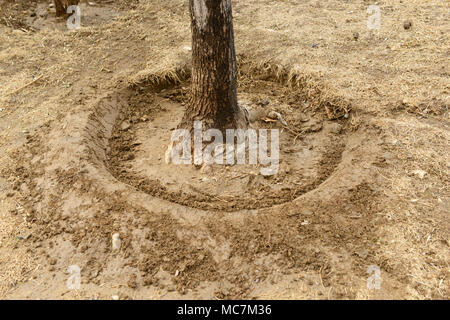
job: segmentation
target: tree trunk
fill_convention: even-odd
[[[67,15],[67,8],[72,5],[78,5],[80,0],[54,0],[54,4],[56,12],[56,16],[63,16]]]
[[[180,126],[191,128],[194,120],[203,120],[203,128],[215,128],[219,129],[234,128],[243,128],[247,126],[247,121],[244,113],[239,107],[237,101],[237,70],[232,15],[231,0],[189,0],[191,20],[192,40],[192,51],[191,100]]]
[[[66,10],[65,10],[62,2],[61,1],[63,0],[54,0],[54,3],[56,12],[56,16],[62,16],[66,14]]]

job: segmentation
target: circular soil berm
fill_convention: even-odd
[[[168,88],[139,87],[133,92],[129,93],[128,102],[119,113],[114,126],[107,150],[106,163],[109,170],[117,179],[147,194],[189,207],[207,210],[237,211],[235,210],[265,208],[291,201],[303,194],[316,188],[332,174],[340,162],[346,143],[346,135],[341,124],[336,121],[326,121],[324,116],[290,90],[277,83],[266,81],[254,81],[239,90],[239,104],[250,111],[251,129],[257,135],[252,148],[246,147],[244,163],[237,163],[237,156],[229,151],[219,155],[224,163],[202,164],[176,164],[167,160],[166,150],[171,141],[173,131],[180,122],[188,101],[188,83]],[[267,129],[267,141],[261,140],[261,129]],[[268,157],[263,161],[259,156],[259,149],[264,150]],[[278,147],[270,143],[276,142],[276,135],[270,130],[278,130]],[[226,161],[226,155],[234,157],[235,164]],[[212,143],[203,139],[203,149]],[[250,156],[253,151],[254,162],[250,164]],[[226,142],[226,133],[222,138]]]
[[[13,174],[26,199],[31,199],[25,207],[36,227],[33,236],[35,247],[50,248],[40,263],[54,270],[64,270],[74,263],[81,268],[89,283],[96,285],[108,283],[111,288],[128,283],[128,294],[141,297],[156,296],[178,298],[184,293],[186,298],[210,298],[278,297],[283,288],[290,288],[294,280],[303,279],[295,290],[308,286],[299,296],[330,295],[328,284],[342,291],[366,282],[366,261],[352,255],[363,243],[377,243],[376,224],[379,196],[376,167],[381,165],[382,146],[379,135],[367,126],[354,131],[344,117],[330,121],[325,110],[305,100],[301,90],[291,89],[277,82],[258,80],[242,75],[238,92],[240,104],[249,110],[253,129],[279,129],[279,165],[274,175],[260,174],[267,164],[202,165],[166,163],[165,153],[188,102],[188,81],[169,86],[139,85],[104,93],[88,103],[76,106],[60,121],[42,129],[40,134],[28,137],[27,151],[17,155],[19,165]],[[341,285],[339,275],[351,273],[362,276]],[[52,272],[40,274],[39,283],[53,283]],[[112,247],[112,237],[115,233],[122,239],[120,250]],[[66,292],[65,280],[60,278],[61,292]],[[309,286],[315,282],[325,284],[320,287]],[[347,295],[355,297],[355,290]],[[280,114],[282,121],[273,115]]]

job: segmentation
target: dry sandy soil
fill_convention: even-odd
[[[169,165],[164,162],[164,150],[186,104],[189,93],[190,29],[187,1],[133,0],[82,2],[82,29],[67,30],[64,19],[56,19],[48,1],[0,1],[0,299],[129,299],[449,299],[449,270],[449,90],[450,22],[448,1],[377,1],[381,9],[381,30],[367,30],[369,1],[294,0],[258,1],[233,1],[236,45],[239,62],[239,100],[248,107],[280,112],[288,126],[264,117],[254,126],[281,129],[281,163],[278,175],[263,177],[256,166],[215,166],[208,168]],[[75,291],[67,288],[68,267],[75,265],[81,268],[81,287]],[[378,291],[367,288],[368,266],[379,266],[382,285]],[[111,235],[118,232],[123,242],[119,251],[112,250]],[[410,29],[403,28],[405,19],[413,22]]]

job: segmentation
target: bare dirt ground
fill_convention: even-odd
[[[190,32],[187,1],[130,0],[82,2],[82,29],[67,31],[64,19],[56,19],[48,1],[0,1],[0,299],[129,299],[449,299],[449,270],[449,107],[450,4],[445,1],[377,1],[381,9],[381,30],[366,29],[368,1],[233,1],[236,46],[239,62],[239,100],[250,108],[262,108],[282,114],[288,126],[264,118],[254,126],[280,129],[281,161],[279,173],[271,177],[260,176],[257,166],[215,166],[205,169],[165,164],[164,151],[186,104],[189,86]],[[75,265],[81,268],[81,287],[77,291],[67,288],[68,267]],[[381,271],[381,289],[368,290],[368,266],[378,266]],[[112,251],[111,235],[118,232],[123,242],[120,251]],[[405,19],[413,22],[410,29],[403,28]]]

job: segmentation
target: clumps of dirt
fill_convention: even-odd
[[[17,213],[23,214],[25,221],[32,223],[35,219],[36,211],[33,206],[43,199],[39,191],[40,191],[34,178],[37,176],[42,176],[44,173],[44,169],[38,164],[42,153],[48,151],[49,146],[44,146],[42,139],[42,136],[49,133],[50,129],[50,123],[46,123],[38,127],[42,134],[43,135],[31,134],[26,134],[25,138],[26,140],[25,145],[27,149],[27,153],[23,154],[19,151],[14,152],[11,156],[16,159],[16,166],[11,168],[6,168],[1,172],[2,176],[7,177],[9,183],[13,190],[10,195],[16,197],[18,205],[16,208]]]
[[[213,258],[211,253],[197,247],[186,237],[180,239],[179,232],[183,232],[184,227],[175,220],[169,216],[155,217],[150,217],[146,214],[142,228],[146,228],[141,241],[140,254],[140,258],[132,262],[131,266],[136,267],[141,273],[144,285],[159,285],[161,281],[158,276],[159,269],[162,269],[170,274],[173,282],[177,286],[177,290],[181,293],[185,292],[187,288],[195,288],[203,281],[214,281],[218,280],[219,275],[218,271],[219,267]],[[179,226],[174,229],[173,226]]]
[[[250,108],[265,108],[281,113],[288,126],[262,118],[255,123],[256,127],[281,129],[281,159],[279,174],[267,179],[254,172],[258,168],[231,166],[226,169],[214,167],[207,173],[192,167],[180,168],[175,174],[175,184],[168,183],[175,170],[161,161],[171,131],[179,121],[188,98],[187,82],[163,90],[143,85],[119,90],[73,112],[52,127],[43,128],[40,134],[28,135],[25,152],[16,154],[17,169],[5,173],[21,195],[25,210],[21,212],[32,225],[32,234],[27,243],[37,254],[47,273],[40,274],[42,282],[75,264],[82,269],[83,285],[119,285],[140,293],[151,289],[187,297],[245,298],[258,297],[256,289],[264,291],[282,277],[292,276],[305,282],[309,289],[323,296],[355,297],[356,291],[347,288],[357,280],[342,278],[351,269],[362,277],[366,261],[375,257],[376,223],[383,223],[373,214],[382,198],[377,188],[373,186],[367,148],[372,148],[372,139],[345,132],[345,121],[328,121],[326,112],[320,112],[291,89],[270,81],[256,80],[240,87],[240,99]],[[122,242],[120,250],[112,250],[111,235],[119,233]],[[233,182],[224,189],[219,189],[228,181]],[[313,285],[311,279],[319,279],[319,285]],[[363,163],[368,168],[367,172],[360,168]],[[205,283],[211,291],[204,290]]]
[[[391,109],[395,113],[400,113],[405,111],[412,114],[416,114],[424,117],[435,116],[441,116],[445,117],[449,112],[449,105],[445,100],[433,98],[432,102],[424,103],[418,103],[415,101],[409,101],[408,99],[404,99],[398,103],[393,105]]]
[[[378,206],[376,198],[378,194],[366,183],[362,183],[340,198],[330,203],[323,203],[319,201],[305,202],[303,209],[285,208],[286,212],[269,210],[265,214],[261,214],[256,217],[252,216],[245,218],[238,227],[234,226],[230,227],[218,224],[209,219],[207,224],[213,234],[218,234],[228,237],[231,246],[229,255],[222,265],[226,268],[227,280],[232,281],[235,276],[233,270],[237,266],[234,261],[241,261],[241,270],[247,265],[251,267],[241,279],[241,288],[251,287],[254,283],[271,279],[276,268],[287,274],[306,273],[320,274],[322,285],[325,293],[332,283],[337,283],[341,272],[347,267],[345,261],[347,254],[355,256],[356,260],[352,267],[358,274],[363,275],[367,259],[375,251],[375,247],[365,248],[365,244],[375,241],[375,225],[369,221],[375,219],[369,212]],[[361,216],[358,220],[348,214],[350,208],[357,211]],[[361,244],[367,252],[364,256],[360,257],[355,254],[361,248]],[[346,297],[352,297],[352,290],[346,292]],[[246,293],[245,289],[237,295],[239,297]],[[337,288],[337,294],[340,295],[341,288]]]
[[[134,92],[130,92],[127,105],[118,117],[110,140],[106,164],[111,173],[118,179],[147,194],[189,207],[208,210],[236,211],[244,209],[248,210],[269,207],[291,201],[303,194],[315,189],[332,174],[339,162],[345,146],[344,131],[339,123],[326,123],[326,130],[322,130],[326,115],[317,115],[314,109],[288,88],[269,81],[254,81],[246,87],[241,87],[240,97],[244,98],[247,107],[265,109],[260,112],[267,115],[272,109],[283,115],[290,124],[285,126],[266,117],[261,117],[252,127],[277,129],[281,131],[280,151],[282,156],[279,172],[273,176],[262,177],[259,173],[259,166],[243,165],[226,166],[214,165],[206,171],[165,164],[161,152],[168,146],[172,128],[176,127],[188,100],[187,82],[173,88],[156,90],[151,87],[139,86]],[[305,169],[305,164],[315,168]],[[302,157],[309,157],[302,163]]]

